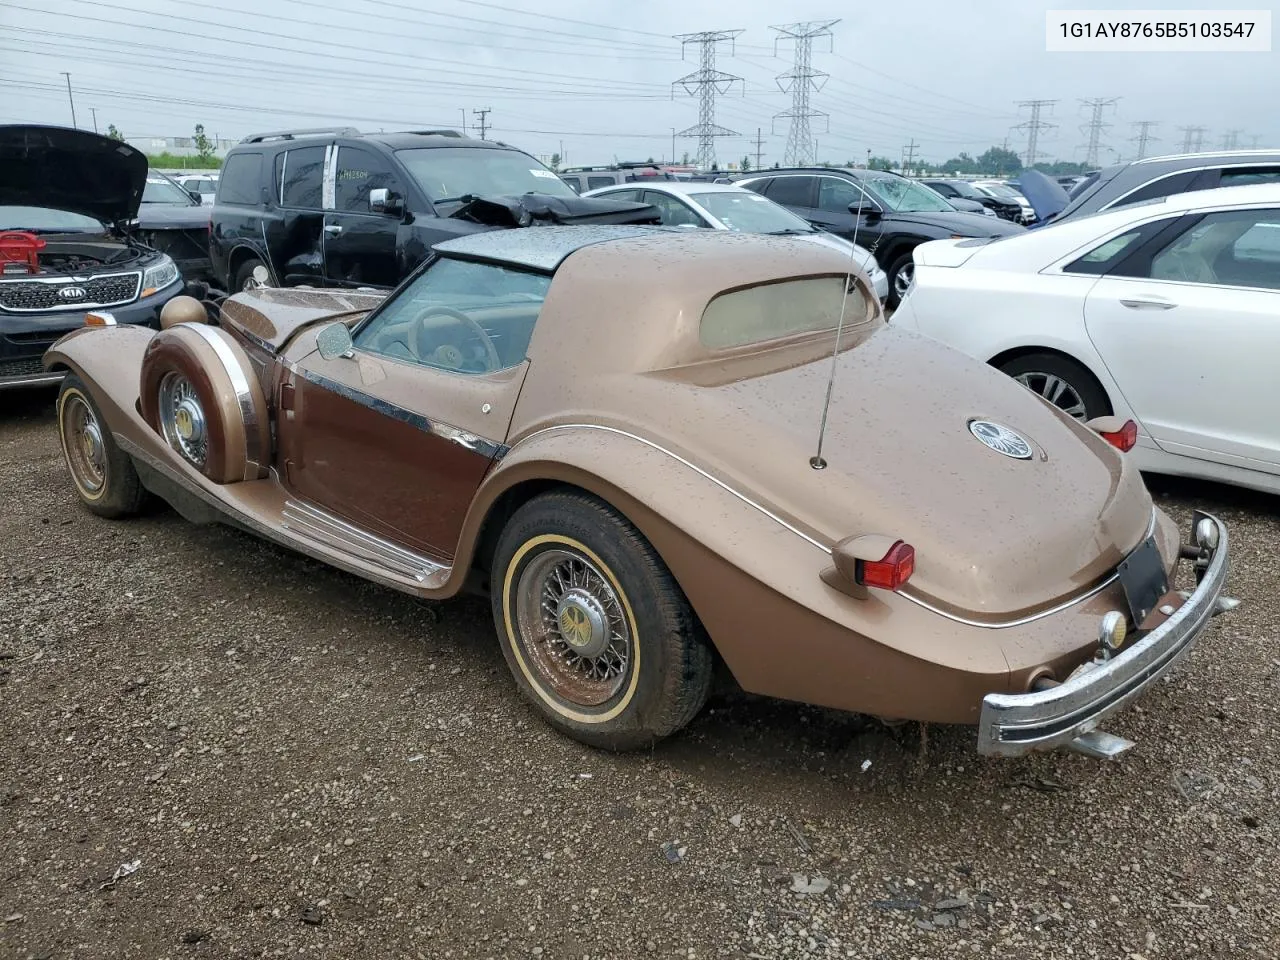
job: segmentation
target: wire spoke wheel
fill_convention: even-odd
[[[621,691],[631,669],[634,640],[622,605],[610,579],[581,553],[567,549],[547,549],[534,556],[520,573],[515,592],[515,607],[518,641],[540,682],[557,696],[579,706],[595,707],[607,702]]]
[[[188,461],[199,468],[204,466],[208,451],[207,421],[203,407],[193,385],[185,376],[177,372],[169,372],[162,379],[159,388],[159,420],[166,441]]]
[[[107,458],[101,426],[92,410],[82,397],[74,394],[67,397],[63,414],[64,438],[68,464],[74,480],[84,493],[90,496],[98,496],[107,483]]]
[[[1078,390],[1067,381],[1059,376],[1044,372],[1029,371],[1015,376],[1016,380],[1069,415],[1080,420],[1086,419],[1087,411],[1086,405]]]

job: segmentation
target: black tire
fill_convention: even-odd
[[[1034,353],[1020,356],[1000,364],[999,369],[1069,414],[1083,421],[1112,414],[1113,410],[1105,391],[1094,375],[1081,364],[1067,357],[1052,353]]]
[[[237,293],[252,288],[257,284],[245,285],[251,281],[254,269],[265,265],[259,258],[251,257],[242,263],[236,271],[234,279],[232,293]]]
[[[131,458],[117,446],[85,384],[73,374],[68,374],[62,382],[56,404],[58,430],[66,464],[80,501],[92,512],[106,518],[121,518],[139,513],[145,504],[148,495],[140,481]]]
[[[908,271],[907,276],[909,281],[910,272],[914,270],[913,251],[909,251],[894,260],[887,273],[888,277],[889,290],[886,305],[890,309],[894,309],[900,304],[904,290],[899,292],[899,276],[904,270]]]
[[[686,725],[705,704],[713,673],[713,654],[684,595],[653,547],[630,523],[597,498],[566,490],[538,496],[520,508],[501,531],[492,568],[492,610],[503,653],[520,690],[556,729],[587,745],[614,751],[646,747]],[[613,635],[623,627],[627,629],[626,660],[615,676],[593,679],[598,664],[612,665]],[[599,636],[611,645],[591,658],[577,656],[561,628],[568,616],[568,631],[586,652]],[[539,570],[578,571],[582,580],[565,582]],[[601,596],[614,599],[595,608],[579,606],[575,614],[576,597],[585,594],[588,605]],[[544,617],[545,601],[558,588],[563,588],[554,612]],[[584,610],[604,611],[615,610],[602,621],[589,620]],[[595,626],[598,621],[606,624],[602,634]],[[576,686],[570,696],[564,685]]]

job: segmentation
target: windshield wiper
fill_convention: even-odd
[[[793,228],[787,228],[773,231],[767,231],[766,235],[780,236],[785,235],[802,235],[817,232],[814,228],[809,229]]]

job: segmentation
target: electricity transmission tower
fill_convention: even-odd
[[[1079,101],[1082,105],[1091,109],[1090,122],[1079,129],[1087,135],[1087,140],[1084,146],[1085,150],[1084,162],[1087,167],[1095,169],[1098,165],[1102,131],[1111,125],[1103,122],[1103,115],[1107,107],[1113,106],[1118,102],[1118,98],[1096,98]]]
[[[813,39],[817,37],[832,37],[832,50],[834,41],[830,28],[840,20],[834,19],[825,21],[800,22],[769,28],[779,33],[775,40],[775,57],[779,41],[790,38],[795,41],[793,68],[776,78],[779,88],[792,94],[792,104],[790,110],[775,114],[774,121],[787,118],[790,122],[783,163],[789,166],[806,166],[816,161],[816,147],[811,136],[810,121],[813,117],[827,119],[829,131],[829,115],[810,108],[810,92],[820,91],[828,76],[826,72],[813,70],[811,63]]]
[[[1201,151],[1203,146],[1203,138],[1207,128],[1200,126],[1186,126],[1178,129],[1184,133],[1184,137],[1182,148],[1182,153],[1197,153]]]
[[[487,126],[486,119],[488,114],[492,111],[490,107],[485,109],[473,109],[472,114],[479,117],[478,123],[480,139],[485,139],[485,135],[487,131]]]
[[[1133,125],[1139,132],[1130,140],[1137,143],[1137,154],[1135,159],[1141,159],[1145,157],[1148,143],[1157,142],[1160,138],[1153,136],[1149,130],[1158,125],[1157,121],[1144,120],[1136,122]]]
[[[1222,148],[1225,150],[1237,150],[1239,136],[1243,131],[1238,129],[1234,129],[1227,132],[1223,137]]]
[[[1024,164],[1028,167],[1033,167],[1038,157],[1037,151],[1040,134],[1057,126],[1041,119],[1042,110],[1046,107],[1051,108],[1056,104],[1057,100],[1030,100],[1018,102],[1019,107],[1029,107],[1031,112],[1029,120],[1014,126],[1015,130],[1025,130],[1027,134],[1027,145],[1024,157]]]
[[[742,78],[719,71],[715,66],[716,47],[720,42],[731,41],[744,31],[740,29],[717,31],[708,31],[674,36],[682,42],[682,59],[688,43],[697,43],[700,48],[700,69],[673,82],[672,96],[674,100],[676,86],[682,86],[687,95],[699,97],[699,119],[697,124],[680,132],[678,136],[698,138],[697,166],[703,170],[709,170],[716,162],[714,137],[737,136],[736,132],[715,124],[714,117],[716,95],[726,94],[735,82],[742,83]]]

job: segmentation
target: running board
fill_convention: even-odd
[[[375,535],[312,505],[290,500],[285,503],[282,514],[282,527],[298,537],[307,539],[332,551],[356,557],[396,577],[410,579],[428,588],[438,588],[444,585],[451,571],[450,567],[405,549],[381,537]]]

